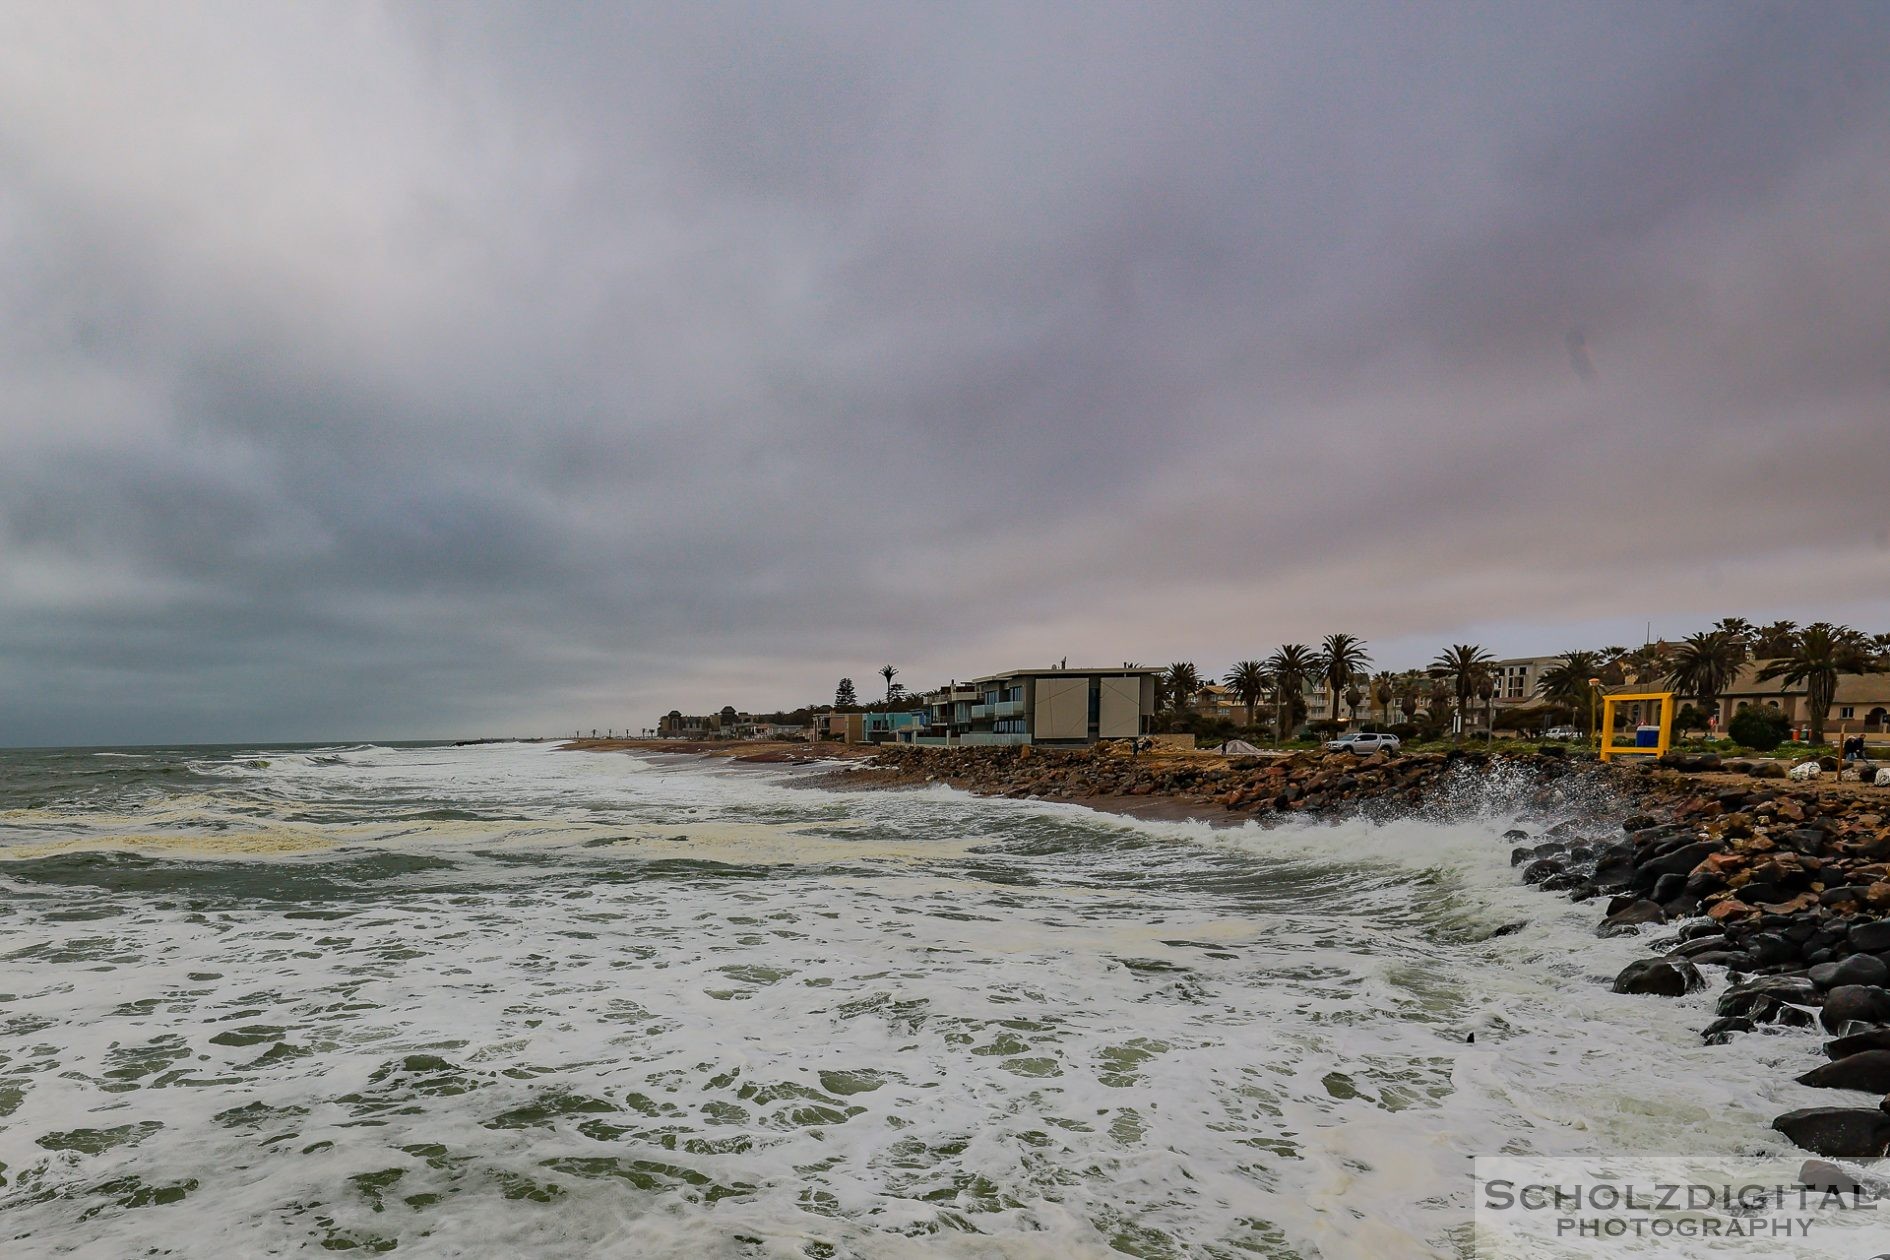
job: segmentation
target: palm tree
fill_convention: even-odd
[[[1479,683],[1488,678],[1488,665],[1495,659],[1479,646],[1470,644],[1458,644],[1450,647],[1431,663],[1428,670],[1434,677],[1448,684],[1455,697],[1459,714],[1468,711],[1471,696],[1476,694]]]
[[[1798,628],[1795,622],[1788,620],[1779,620],[1756,630],[1751,648],[1752,656],[1756,659],[1764,660],[1789,656],[1793,650],[1798,633]]]
[[[1407,670],[1400,674],[1394,689],[1399,703],[1403,721],[1410,722],[1415,719],[1424,691],[1424,677],[1419,671]]]
[[[1276,737],[1282,741],[1286,739],[1302,708],[1306,683],[1318,675],[1318,658],[1316,653],[1305,644],[1287,644],[1275,651],[1263,665],[1274,678]]]
[[[1712,632],[1723,634],[1748,645],[1758,632],[1750,621],[1741,617],[1723,618],[1714,625]]]
[[[1353,723],[1357,723],[1357,715],[1359,707],[1365,697],[1364,693],[1355,685],[1347,686],[1344,696],[1345,702],[1349,712],[1349,720]]]
[[[1186,708],[1201,688],[1201,681],[1195,666],[1189,662],[1178,662],[1170,665],[1162,681],[1171,708],[1178,710]]]
[[[1317,658],[1317,674],[1330,693],[1330,718],[1337,720],[1341,696],[1371,663],[1362,640],[1350,634],[1334,633],[1326,637]]]
[[[1565,653],[1557,663],[1542,671],[1538,677],[1535,692],[1544,699],[1579,713],[1589,701],[1591,690],[1589,680],[1598,676],[1603,664],[1600,654],[1592,651],[1578,650]]]
[[[1664,643],[1655,642],[1646,644],[1624,655],[1620,662],[1626,674],[1626,680],[1638,685],[1650,684],[1665,676],[1670,666],[1670,651]]]
[[[1370,685],[1371,700],[1377,706],[1381,727],[1390,725],[1389,708],[1395,693],[1395,684],[1392,675],[1386,671],[1381,671],[1372,678]]]
[[[1666,681],[1674,690],[1694,697],[1702,714],[1712,711],[1720,694],[1737,679],[1746,658],[1746,642],[1723,630],[1692,634],[1679,645],[1672,659]]]
[[[1770,662],[1758,675],[1759,680],[1781,679],[1784,688],[1799,683],[1805,684],[1810,712],[1810,743],[1823,743],[1824,724],[1834,696],[1839,674],[1876,672],[1880,667],[1870,654],[1868,640],[1859,632],[1851,628],[1820,622],[1806,627],[1797,634],[1790,654]]]
[[[1249,660],[1236,663],[1229,672],[1224,680],[1246,707],[1246,725],[1251,728],[1255,722],[1255,712],[1258,702],[1267,695],[1273,684],[1273,680],[1264,663],[1256,660]]]
[[[900,672],[897,668],[889,663],[881,667],[878,672],[886,681],[887,689],[887,699],[891,700],[893,696],[893,679]]]

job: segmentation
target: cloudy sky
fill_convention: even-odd
[[[815,701],[890,660],[914,686],[1047,660],[1228,663],[1339,629],[1367,636],[1383,666],[1421,665],[1450,640],[1516,655],[1684,632],[1728,614],[1890,627],[1890,14],[1885,4],[546,4],[4,4],[0,36],[0,744],[462,736],[649,725],[661,711]]]

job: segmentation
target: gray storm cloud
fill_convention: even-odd
[[[1206,668],[1338,628],[1377,640],[1386,665],[1471,633],[1499,651],[1546,651],[1737,615],[1890,619],[1890,11],[1876,5],[1766,6],[142,6],[0,6],[0,743],[456,735],[644,724],[671,707],[792,705],[893,660],[914,685],[1041,658],[1198,659]]]

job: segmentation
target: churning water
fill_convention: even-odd
[[[354,1248],[424,1255],[882,1257],[1194,1256],[1413,1257],[1466,1254],[1471,1154],[1776,1149],[1770,1117],[1818,1098],[1783,1081],[1803,1061],[1808,1032],[1701,1047],[1709,1000],[1616,997],[1605,983],[1643,944],[1594,938],[1595,912],[1517,883],[1500,798],[1468,821],[1233,828],[1139,822],[1070,807],[946,792],[827,792],[796,785],[791,773],[504,746],[0,753],[0,1255],[243,1256]]]

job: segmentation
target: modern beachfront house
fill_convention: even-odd
[[[909,710],[831,713],[816,721],[822,722],[823,738],[849,743],[883,743],[903,738],[902,733],[921,730],[927,722],[928,714],[926,709]]]
[[[1107,668],[1056,667],[1014,670],[953,684],[927,696],[926,727],[899,732],[900,742],[935,745],[1083,745],[1106,739],[1131,738],[1148,733],[1156,710],[1156,670],[1127,665]]]

